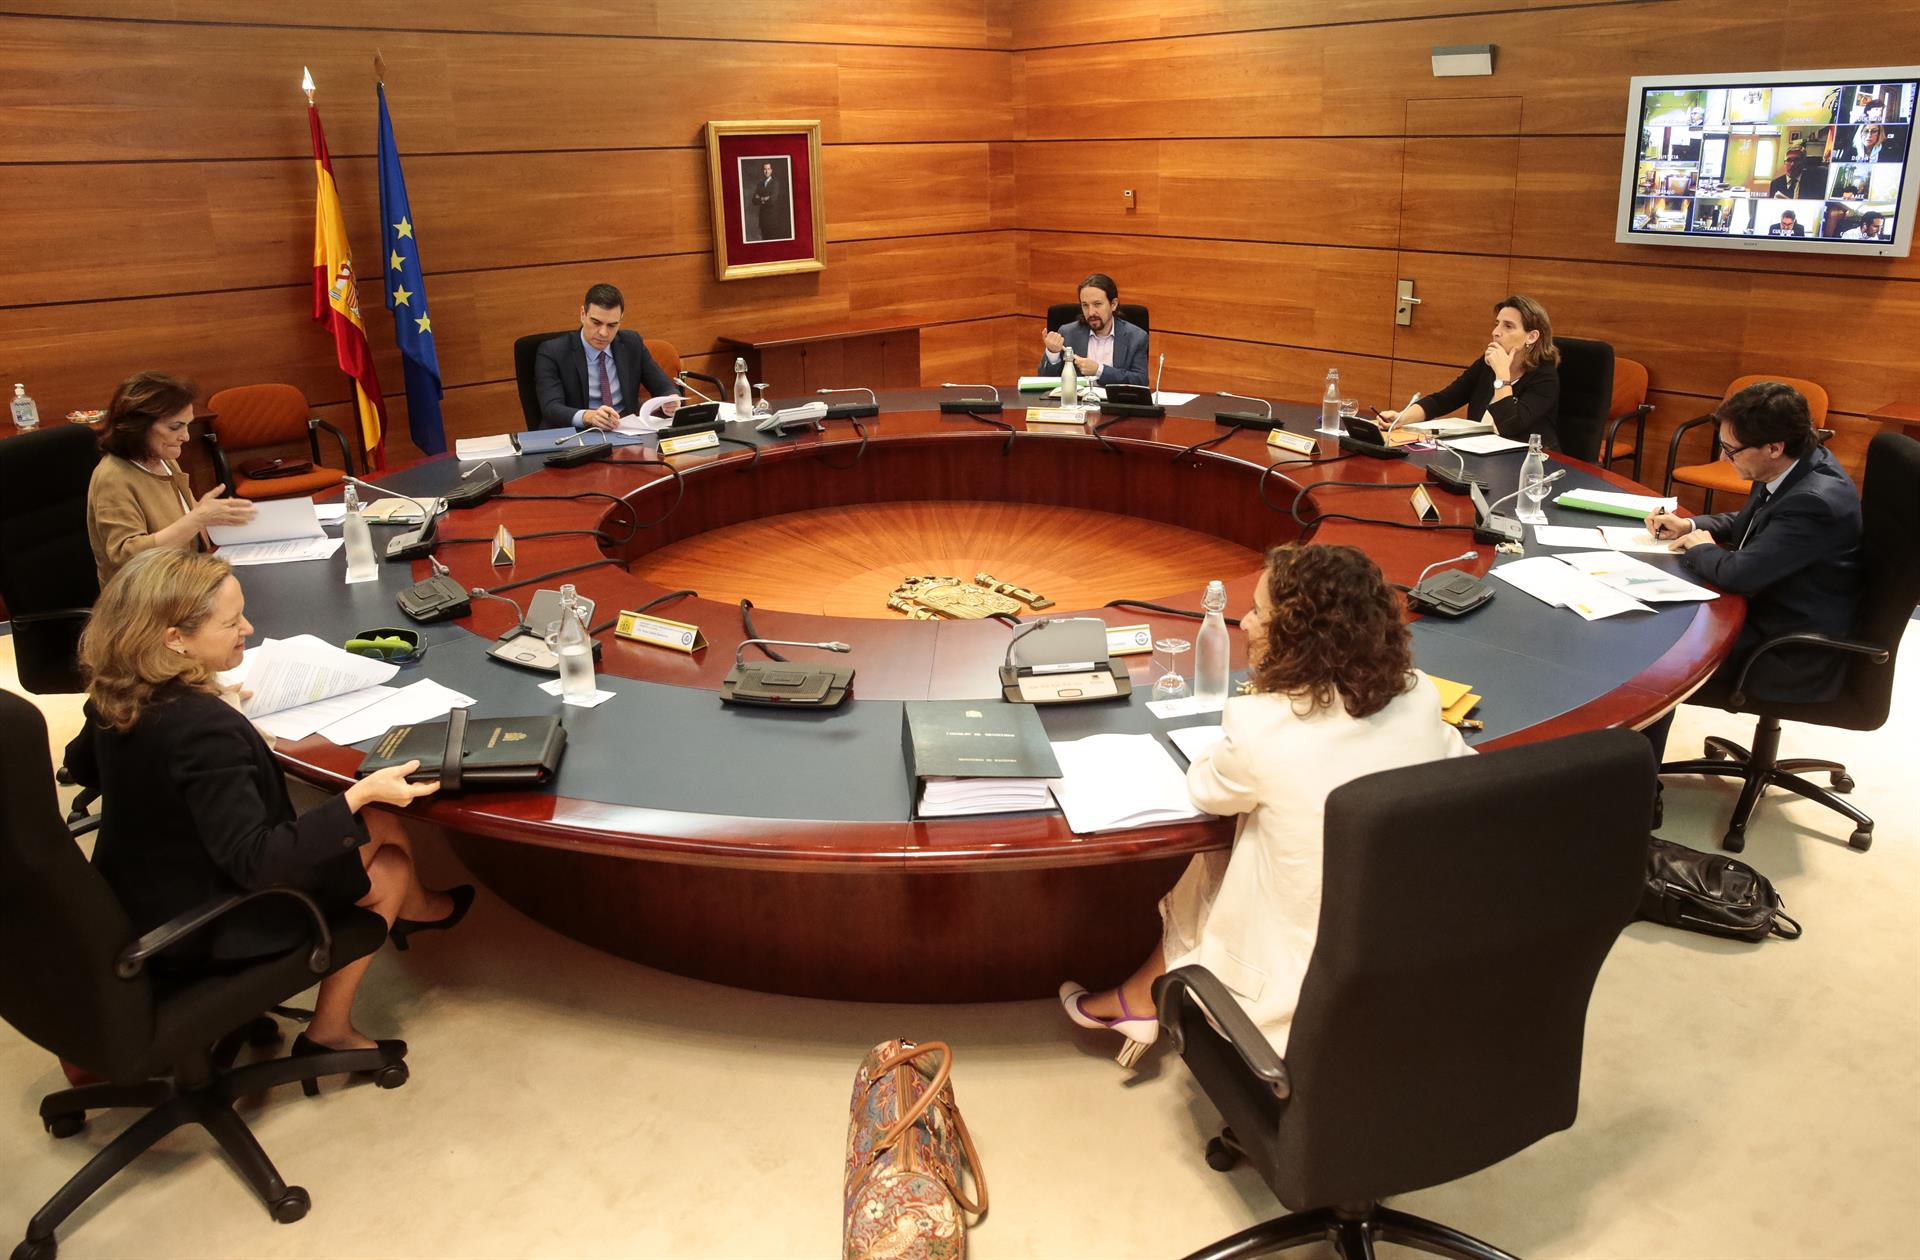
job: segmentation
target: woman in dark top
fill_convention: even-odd
[[[326,907],[365,906],[389,921],[409,912],[451,927],[471,902],[471,889],[431,894],[420,887],[397,817],[363,808],[374,803],[399,807],[438,788],[405,781],[417,762],[372,774],[315,809],[296,816],[264,738],[224,695],[214,675],[239,665],[248,633],[243,594],[226,561],[191,551],[154,547],[135,556],[104,589],[81,641],[81,660],[90,684],[86,726],[68,747],[65,760],[79,782],[102,791],[103,818],[92,860],[142,933],[220,896],[278,885],[300,888]],[[287,898],[263,898],[244,905],[155,959],[159,972],[191,975],[285,952],[307,941],[307,916]],[[371,956],[344,966],[321,982],[312,1023],[295,1046],[297,1054],[375,1046],[352,1023],[350,1006]]]
[[[1559,388],[1557,369],[1559,354],[1553,344],[1550,320],[1543,306],[1529,297],[1514,295],[1497,304],[1492,335],[1481,356],[1444,389],[1410,404],[1404,411],[1383,411],[1380,416],[1391,423],[1410,424],[1445,416],[1465,405],[1470,419],[1490,416],[1500,436],[1521,441],[1538,432],[1547,450],[1558,450],[1557,423]]]

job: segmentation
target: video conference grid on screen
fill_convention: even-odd
[[[1648,89],[1642,95],[1631,232],[1874,242],[1893,239],[1919,80],[1873,83],[1786,84]]]

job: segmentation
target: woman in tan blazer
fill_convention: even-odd
[[[1272,549],[1251,611],[1240,623],[1247,639],[1251,692],[1227,700],[1220,739],[1192,761],[1188,789],[1199,809],[1240,818],[1232,850],[1199,854],[1161,904],[1163,943],[1120,988],[1096,995],[1071,982],[1061,987],[1062,1003],[1075,1024],[1122,1032],[1121,1066],[1131,1066],[1158,1033],[1150,986],[1167,970],[1197,963],[1215,973],[1282,1054],[1316,935],[1321,897],[1323,815],[1327,795],[1346,782],[1379,771],[1473,752],[1442,718],[1438,692],[1425,675],[1414,669],[1401,603],[1371,559],[1354,547],[1288,545]]]
[[[103,456],[93,473],[88,492],[88,530],[101,588],[137,553],[156,546],[209,550],[211,545],[204,532],[209,526],[244,524],[256,511],[249,501],[225,498],[225,487],[217,487],[196,501],[178,460],[187,439],[196,388],[189,382],[158,372],[141,372],[124,381],[111,400],[100,441]]]

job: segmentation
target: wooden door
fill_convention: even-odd
[[[1408,324],[1399,325],[1391,309],[1382,314],[1393,323],[1393,405],[1402,406],[1412,391],[1431,392],[1444,385],[1485,346],[1494,304],[1507,295],[1520,145],[1521,97],[1415,98],[1407,100],[1397,277],[1413,283],[1413,296],[1419,299]]]

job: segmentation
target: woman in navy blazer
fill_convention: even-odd
[[[314,809],[296,816],[266,741],[224,695],[215,674],[239,665],[248,633],[242,592],[227,563],[215,556],[159,547],[139,554],[105,587],[81,641],[81,660],[90,684],[85,726],[66,750],[66,762],[78,781],[102,792],[103,818],[92,861],[120,899],[136,931],[144,932],[218,897],[280,884],[300,888],[327,907],[366,906],[391,923],[410,913],[451,926],[471,903],[472,889],[430,894],[416,880],[409,844],[393,814],[362,812],[372,803],[401,807],[438,787],[405,781],[417,762],[375,773]],[[154,960],[158,972],[192,975],[282,953],[306,942],[306,917],[287,899],[265,898],[245,904]],[[295,1052],[374,1047],[352,1023],[350,1006],[371,956],[342,967],[321,982],[313,1020]]]

